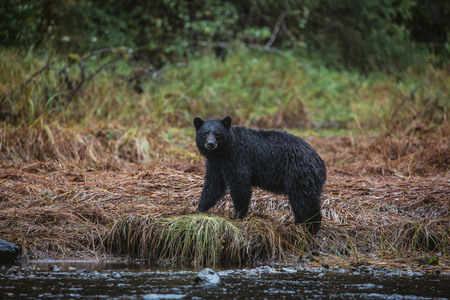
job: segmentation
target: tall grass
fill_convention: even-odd
[[[412,119],[423,118],[439,124],[446,121],[450,104],[448,105],[450,77],[448,70],[429,67],[422,73],[412,71],[394,76],[378,73],[362,76],[355,72],[338,71],[325,67],[319,63],[292,56],[282,57],[235,46],[223,62],[208,54],[185,63],[169,65],[159,71],[130,60],[125,55],[117,57],[115,52],[90,56],[84,60],[75,60],[71,57],[65,57],[37,54],[33,51],[26,53],[2,50],[0,65],[3,71],[0,75],[1,111],[2,118],[15,124],[33,124],[37,119],[54,120],[64,123],[80,122],[89,124],[93,120],[119,120],[130,125],[152,122],[156,125],[188,126],[194,116],[213,117],[230,115],[241,124],[274,127],[307,128],[311,126],[365,130],[396,125],[408,126]],[[83,80],[85,81],[75,94],[72,87]],[[90,74],[94,75],[87,81],[86,76]],[[31,76],[40,70],[39,75]]]

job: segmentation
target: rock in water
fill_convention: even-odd
[[[201,271],[200,271],[195,279],[195,282],[198,283],[219,284],[220,282],[220,278],[218,274],[213,270],[209,268],[206,268]]]
[[[53,265],[52,267],[52,271],[55,272],[59,272],[60,270],[60,269],[57,265]]]
[[[19,252],[19,248],[16,244],[8,242],[2,239],[0,239],[0,263],[12,263],[16,258]]]

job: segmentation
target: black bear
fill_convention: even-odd
[[[248,211],[253,186],[257,186],[272,192],[288,195],[290,203],[295,219],[295,223],[306,223],[313,234],[318,232],[322,219],[320,210],[322,189],[326,179],[326,170],[324,162],[314,149],[302,139],[287,132],[259,130],[236,126],[231,126],[231,118],[227,116],[222,120],[203,120],[198,117],[194,119],[194,125],[196,129],[196,143],[200,154],[206,157],[206,175],[198,210],[203,213],[216,204],[224,195],[228,186],[231,195],[235,212],[235,217],[240,218],[245,217]]]

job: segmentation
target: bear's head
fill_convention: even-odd
[[[219,155],[227,151],[231,145],[232,141],[231,122],[231,118],[228,116],[221,120],[203,120],[197,116],[194,120],[194,125],[196,129],[196,142],[199,153],[206,157],[210,156]]]

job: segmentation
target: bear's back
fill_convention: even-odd
[[[233,148],[234,156],[238,161],[238,163],[244,163],[251,164],[258,167],[276,169],[282,168],[285,170],[294,168],[298,172],[302,172],[302,165],[309,165],[314,166],[313,169],[321,173],[324,172],[325,166],[324,162],[311,145],[301,138],[286,132],[282,131],[254,129],[236,126],[232,128],[234,137]]]
[[[229,166],[233,169],[237,169],[242,173],[250,175],[252,184],[276,193],[284,193],[300,178],[307,178],[313,181],[322,182],[326,179],[324,162],[312,147],[301,138],[286,132],[255,129],[243,127],[232,127],[234,138],[232,149],[233,153]]]
[[[246,128],[246,127],[234,126],[236,127],[232,127],[234,138],[234,143],[245,149],[243,150],[252,150],[258,152],[270,153],[276,151],[292,151],[298,148],[304,150],[308,149],[314,151],[308,143],[301,138],[283,131],[267,130]]]

